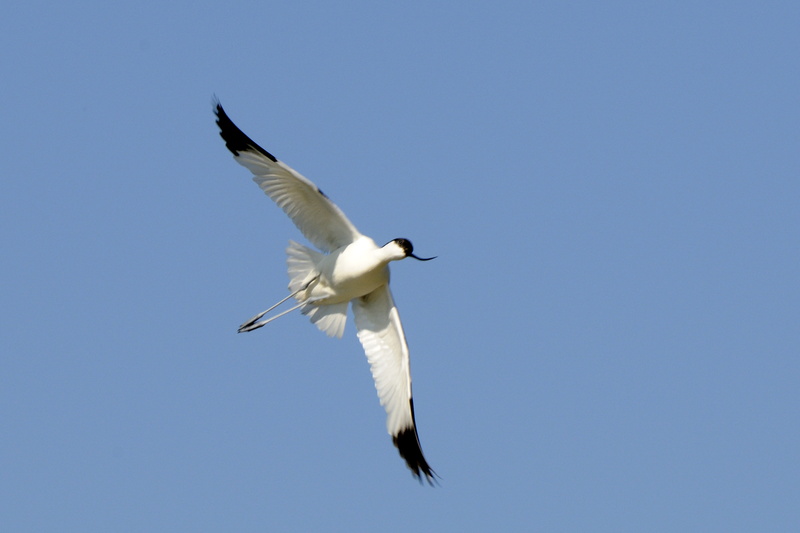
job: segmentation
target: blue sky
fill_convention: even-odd
[[[0,24],[3,114],[0,291],[0,515],[7,531],[797,531],[800,527],[800,104],[800,8],[796,2],[405,2],[62,3],[33,1],[7,6]],[[435,262],[394,264],[392,285],[411,348],[417,421],[424,453],[443,481],[434,489],[416,484],[391,445],[366,362],[350,321],[343,340],[329,339],[297,314],[255,332],[236,335],[238,324],[286,294],[285,245],[301,235],[230,157],[217,133],[210,105],[215,94],[244,132],[319,185],[363,232],[381,242],[407,236],[421,256],[439,255]]]

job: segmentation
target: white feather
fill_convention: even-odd
[[[365,296],[353,300],[353,311],[359,339],[365,351],[371,370],[380,402],[387,414],[387,431],[394,437],[403,429],[408,429],[414,426],[410,403],[412,397],[408,347],[400,319],[388,285],[384,285]]]

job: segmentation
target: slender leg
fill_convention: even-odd
[[[271,311],[294,296],[303,289],[301,289],[289,295],[283,299],[266,310],[256,315],[244,323],[239,327],[239,332],[244,331],[248,327],[257,321],[267,313]]]
[[[303,306],[307,302],[303,302],[295,306],[290,309],[262,322],[254,324],[265,315],[299,293],[305,290],[314,282],[319,278],[315,276],[302,287],[284,298],[269,308],[253,317],[244,323],[239,327],[238,332],[247,332],[261,327],[271,321]]]
[[[247,324],[241,326],[238,331],[239,333],[252,331],[261,327],[276,319],[281,317],[291,312],[304,306],[308,302],[302,302],[293,307],[274,316],[262,321],[254,323],[251,322]],[[262,313],[259,317],[264,315]]]

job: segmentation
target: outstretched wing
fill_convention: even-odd
[[[428,482],[432,484],[435,474],[423,456],[416,428],[412,395],[408,348],[401,322],[387,283],[365,296],[352,300],[357,335],[366,353],[380,401],[387,414],[387,429],[400,453],[415,477],[421,480],[423,474]]]
[[[280,161],[253,141],[232,122],[223,109],[217,101],[215,111],[221,136],[237,161],[253,173],[253,179],[268,196],[287,214],[308,240],[321,250],[331,252],[356,240],[361,235],[339,208],[312,182]]]

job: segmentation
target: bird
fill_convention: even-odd
[[[331,337],[341,338],[344,331],[349,303],[352,308],[357,334],[368,361],[380,402],[386,413],[386,426],[395,447],[415,478],[432,486],[438,477],[423,455],[416,426],[409,361],[409,351],[401,320],[389,287],[389,263],[410,257],[423,262],[435,259],[415,256],[412,242],[404,238],[396,238],[381,246],[358,231],[337,205],[312,182],[265,150],[239,129],[225,112],[218,99],[213,104],[220,135],[237,162],[251,171],[253,180],[288,216],[301,232],[320,252],[290,240],[286,250],[290,295],[242,324],[239,328],[240,333],[253,331],[298,308],[317,328]],[[293,307],[267,319],[261,318],[292,298],[297,302]]]

